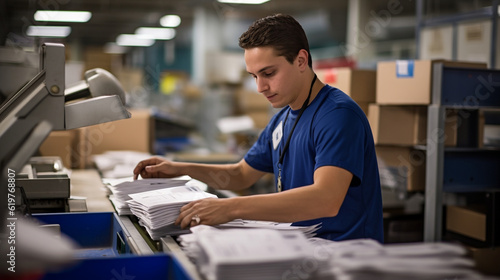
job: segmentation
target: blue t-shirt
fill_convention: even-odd
[[[283,160],[281,177],[284,191],[294,188],[310,185],[314,182],[313,177],[315,169],[324,166],[336,166],[347,170],[353,174],[353,179],[337,216],[297,222],[293,225],[310,225],[321,223],[321,227],[317,232],[317,236],[331,240],[343,240],[361,238],[370,238],[383,242],[383,225],[381,192],[379,176],[373,138],[369,124],[364,113],[352,99],[340,90],[326,84],[320,91],[301,116],[291,137],[290,143]],[[275,173],[275,184],[277,180],[280,150],[284,147],[292,127],[300,110],[293,110],[287,105],[273,117],[256,142],[245,156],[245,161],[254,168],[261,171]],[[281,122],[283,126],[283,132],[277,148],[273,147],[273,133]]]

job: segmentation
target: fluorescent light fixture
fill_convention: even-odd
[[[140,35],[132,34],[122,34],[118,36],[116,40],[116,44],[120,46],[140,46],[147,47],[152,45],[155,41],[154,39],[141,37]]]
[[[181,18],[177,15],[164,15],[160,20],[160,25],[164,27],[175,27],[179,26],[181,22]]]
[[[217,1],[221,3],[236,4],[262,4],[269,1],[270,0],[219,0]]]
[[[147,27],[139,27],[135,32],[136,35],[143,38],[148,38],[158,40],[169,40],[174,38],[175,36],[175,30],[172,28]]]
[[[67,37],[71,32],[71,27],[67,26],[29,26],[26,32],[28,36],[45,37]]]
[[[113,54],[123,54],[127,52],[128,48],[124,46],[120,46],[113,42],[109,42],[104,45],[104,53]]]
[[[37,21],[63,22],[85,22],[89,21],[92,15],[91,12],[85,11],[68,11],[46,10],[37,10],[34,15],[34,19]]]

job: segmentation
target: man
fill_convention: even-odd
[[[383,242],[381,192],[373,138],[366,116],[356,103],[340,90],[324,84],[317,79],[312,69],[312,61],[305,32],[297,21],[290,16],[279,14],[255,21],[239,39],[239,45],[243,48],[247,71],[255,78],[259,92],[267,98],[273,107],[282,109],[273,117],[256,142],[242,160],[236,164],[218,165],[171,162],[156,157],[142,161],[134,169],[135,179],[140,175],[144,178],[188,175],[218,189],[241,190],[249,187],[266,173],[274,172],[277,188],[276,193],[221,199],[206,199],[192,202],[182,207],[176,222],[183,228],[200,224],[215,225],[236,219],[263,220],[281,222],[292,222],[296,225],[322,224],[316,236],[332,240],[340,240],[360,238],[370,238]],[[228,181],[216,180],[222,176]]]

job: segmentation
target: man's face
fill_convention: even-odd
[[[257,48],[246,49],[245,54],[246,70],[255,78],[258,92],[263,94],[268,100],[274,108],[280,108],[290,104],[293,109],[296,109],[296,100],[301,88],[297,84],[300,72],[296,60],[292,65],[287,61],[284,56],[277,56],[273,48],[269,47],[255,47]],[[298,107],[299,109],[302,104],[299,104]]]

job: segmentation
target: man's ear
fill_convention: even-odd
[[[308,53],[305,49],[301,49],[298,53],[296,60],[301,71],[305,71],[308,67]]]

